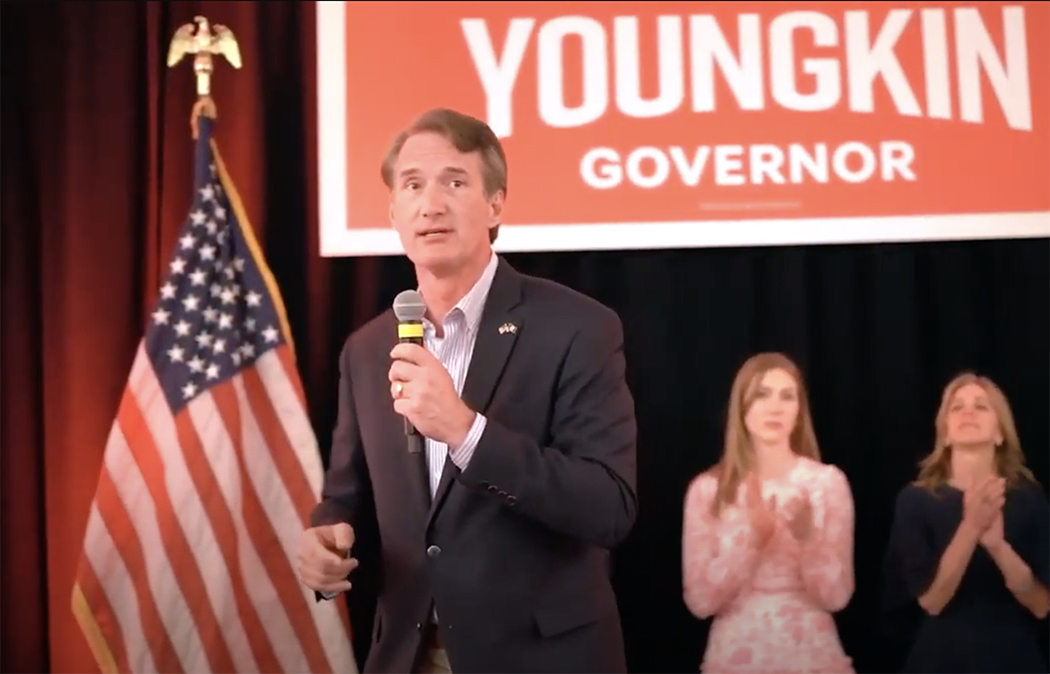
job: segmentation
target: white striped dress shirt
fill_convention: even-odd
[[[463,387],[470,364],[482,313],[496,271],[498,259],[494,252],[487,266],[479,279],[472,288],[442,319],[443,336],[438,339],[435,324],[424,317],[424,342],[426,347],[445,367],[453,381],[457,393],[461,395]],[[449,448],[447,444],[427,438],[425,444],[431,497],[435,494],[448,456],[460,470],[466,469],[485,428],[486,418],[478,411],[473,424],[464,441],[459,447]]]

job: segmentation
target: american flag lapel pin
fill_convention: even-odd
[[[499,334],[505,334],[509,333],[512,334],[516,332],[517,326],[512,323],[507,322],[501,325],[498,329]]]

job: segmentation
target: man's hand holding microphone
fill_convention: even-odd
[[[298,570],[301,581],[309,588],[328,596],[347,591],[352,587],[347,577],[358,565],[358,561],[349,555],[355,541],[354,530],[347,522],[310,528],[303,532],[300,542],[298,560]]]

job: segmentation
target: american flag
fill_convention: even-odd
[[[319,496],[323,472],[317,442],[308,417],[283,302],[213,140],[211,119],[202,118],[196,149],[194,197],[135,358],[105,449],[102,468],[90,512],[72,598],[73,610],[102,672],[357,672],[344,602],[316,602],[312,592],[299,583],[295,567],[299,537]]]

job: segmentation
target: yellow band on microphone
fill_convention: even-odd
[[[398,326],[398,339],[410,339],[417,338],[422,339],[424,336],[424,327],[422,323],[400,323]]]

